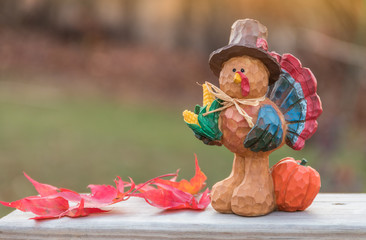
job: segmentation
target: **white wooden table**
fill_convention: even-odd
[[[29,213],[24,213],[17,210],[0,219],[0,239],[160,239],[285,239],[301,238],[314,239],[366,239],[366,194],[319,194],[312,205],[305,212],[274,212],[264,217],[241,217],[231,214],[220,214],[214,211],[210,206],[204,211],[162,211],[147,204],[141,199],[134,198],[116,205],[111,212],[100,214],[91,215],[87,217],[74,219],[68,218],[41,221],[29,220],[33,215]]]

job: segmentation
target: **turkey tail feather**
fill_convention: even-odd
[[[310,69],[302,67],[300,61],[291,54],[285,54],[282,56],[272,51],[271,55],[276,58],[281,66],[281,74],[278,81],[271,85],[267,93],[267,97],[273,101],[279,108],[284,115],[287,125],[286,144],[296,150],[299,150],[303,148],[306,140],[310,138],[316,131],[318,124],[316,120],[322,112],[322,107],[320,99],[316,92],[317,88],[317,81]]]

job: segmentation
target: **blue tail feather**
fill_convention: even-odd
[[[278,106],[284,117],[287,124],[286,141],[287,144],[294,149],[298,150],[304,147],[305,141],[317,130],[317,122],[316,120],[322,112],[321,102],[316,92],[316,80],[311,71],[307,68],[303,68],[299,60],[290,54],[285,54],[282,56],[273,52],[270,54],[275,57],[280,64],[281,68],[281,73],[279,78],[269,89],[266,96]]]
[[[305,122],[295,122],[297,123],[288,124],[287,126],[288,128],[286,129],[290,132],[297,133],[295,134],[300,135],[303,130],[304,130],[305,126]]]

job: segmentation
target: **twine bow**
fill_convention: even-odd
[[[212,94],[217,98],[222,100],[223,102],[221,103],[223,106],[217,109],[204,113],[203,116],[226,109],[234,105],[239,113],[241,115],[244,117],[248,124],[251,128],[254,126],[252,119],[247,113],[239,104],[246,105],[255,106],[259,105],[260,102],[265,100],[265,96],[259,97],[260,98],[244,99],[239,99],[230,97],[219,88],[212,84],[206,81],[205,83],[208,87],[208,91]]]

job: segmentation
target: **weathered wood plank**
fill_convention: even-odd
[[[312,239],[318,238],[327,239],[366,239],[366,194],[319,194],[312,205],[305,212],[274,212],[264,217],[241,217],[230,214],[219,214],[210,207],[204,211],[161,211],[148,205],[141,199],[133,199],[117,204],[111,212],[77,219],[65,218],[40,221],[28,220],[32,214],[15,211],[0,220],[0,239],[274,239],[293,238]]]

